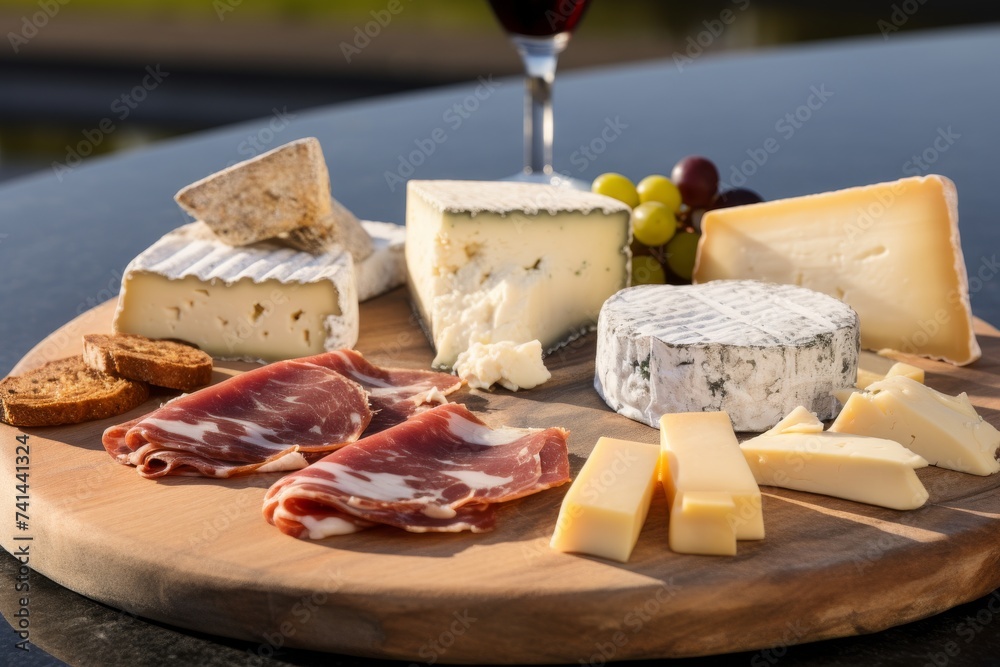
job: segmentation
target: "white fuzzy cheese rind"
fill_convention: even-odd
[[[176,338],[190,342],[216,357],[272,361],[356,345],[359,331],[358,301],[353,261],[348,253],[342,251],[313,255],[271,243],[258,243],[236,248],[221,242],[203,223],[192,223],[169,233],[130,262],[123,275],[122,289],[114,319],[114,331],[140,334],[155,338]]]
[[[360,223],[372,239],[373,251],[368,257],[354,265],[357,285],[358,301],[363,302],[387,292],[406,283],[406,268],[404,252],[405,238],[405,227],[391,223],[364,220]]]
[[[598,195],[534,184],[501,182],[445,181],[412,181],[408,183],[406,261],[411,295],[436,352],[434,366],[448,369],[471,344],[507,341],[522,343],[537,339],[547,352],[593,328],[604,300],[628,284],[630,273],[630,209],[619,201]]]
[[[674,286],[658,285],[640,286],[622,290],[607,301],[599,316],[595,388],[608,405],[623,415],[656,428],[663,413],[727,411],[736,431],[761,431],[769,429],[800,404],[823,420],[832,418],[838,405],[830,392],[855,382],[859,344],[859,321],[855,311],[835,299],[800,287],[745,281],[718,281],[701,285]]]

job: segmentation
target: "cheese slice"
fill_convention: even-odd
[[[593,328],[604,300],[628,284],[630,273],[630,209],[623,202],[595,194],[529,183],[457,181],[409,181],[407,190],[406,259],[410,292],[436,353],[434,367],[451,368],[461,353],[474,343],[525,342],[538,339],[546,352]]]
[[[455,373],[472,388],[487,389],[497,383],[511,391],[522,389],[531,389],[547,381],[552,376],[543,363],[541,343],[537,340],[518,344],[507,341],[486,344],[474,343],[464,352],[459,355],[455,365]]]
[[[942,176],[927,176],[827,193],[711,211],[705,214],[693,278],[696,284],[720,279],[747,278],[805,286],[843,300],[858,312],[861,322],[861,346],[875,350],[886,348],[967,365],[981,356],[974,333],[966,269],[959,238],[956,186]]]
[[[771,429],[764,433],[764,435],[799,434],[819,433],[823,431],[823,423],[812,413],[802,406],[798,406],[790,413]]]
[[[897,362],[888,370],[886,377],[905,376],[917,382],[921,383],[925,383],[925,370],[903,362]]]
[[[563,500],[550,546],[557,551],[582,553],[627,563],[646,519],[657,477],[659,450],[655,445],[601,437]]]
[[[125,270],[113,327],[118,332],[141,334],[151,338],[175,338],[194,344],[215,357],[271,361],[305,356],[356,344],[359,331],[359,315],[354,268],[350,255],[343,251],[314,255],[267,242],[236,248],[221,242],[203,223],[192,223],[166,235],[129,263]]]
[[[660,419],[661,441],[660,478],[671,508],[669,523],[669,545],[674,552],[710,555],[736,555],[736,540],[764,538],[764,529],[760,490],[739,447],[729,416],[725,412],[667,413]]]
[[[837,406],[830,392],[854,383],[857,363],[859,324],[855,311],[833,298],[804,288],[751,281],[717,281],[701,285],[641,285],[622,290],[606,301],[600,313],[595,366],[595,388],[608,405],[623,415],[656,428],[662,414],[676,412],[725,411],[738,431],[762,431],[775,425],[796,406],[803,405],[826,420],[835,416]]]
[[[978,414],[965,393],[953,398],[902,375],[884,379],[869,386],[866,391],[855,393],[849,397],[842,411],[829,429],[833,432],[858,434],[894,440],[926,459],[931,465],[979,475],[988,475],[1000,471],[996,455],[1000,442],[1000,432]]]
[[[325,253],[334,243],[346,248],[357,261],[367,258],[374,250],[372,241],[361,224],[350,211],[331,197],[329,175],[319,140],[309,137],[293,141],[245,161],[233,165],[187,186],[176,194],[175,201],[194,218],[205,222],[226,244],[240,246],[281,236],[295,247],[314,253]]]
[[[924,384],[925,378],[925,370],[903,362],[895,362],[890,358],[868,351],[862,351],[859,357],[856,388],[863,389],[874,383],[891,376],[904,375]]]
[[[777,434],[768,433],[743,442],[740,447],[758,484],[821,494],[898,510],[914,509],[925,504],[929,496],[914,470],[926,466],[928,462],[893,440],[827,432],[815,433],[785,432]]]

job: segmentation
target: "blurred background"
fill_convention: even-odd
[[[93,155],[132,148],[160,139],[275,113],[452,83],[487,75],[501,76],[521,73],[521,64],[484,0],[0,0],[0,181],[72,160],[71,150],[89,135],[100,138]],[[724,0],[692,2],[661,0],[595,0],[560,63],[560,71],[682,55],[701,48],[707,56],[797,42],[866,36],[879,39],[891,34],[1000,20],[1000,3],[981,0],[844,0],[820,2],[785,0]],[[712,25],[725,9],[739,9],[741,18],[705,47],[698,46],[693,39]]]

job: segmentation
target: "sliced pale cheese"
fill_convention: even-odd
[[[657,477],[659,450],[656,445],[601,437],[564,498],[550,546],[557,551],[583,553],[622,562],[628,561],[646,518]]]
[[[926,459],[930,464],[953,470],[985,476],[1000,471],[996,455],[1000,442],[1000,432],[978,414],[965,393],[953,398],[902,375],[884,379],[869,386],[866,391],[852,394],[829,430],[833,432],[850,433],[894,440]]]
[[[457,181],[409,181],[407,190],[406,259],[411,294],[436,352],[434,367],[450,368],[470,344],[506,341],[522,343],[538,339],[546,352],[594,327],[603,301],[628,284],[630,272],[630,208],[616,200],[594,194],[528,183]]]
[[[889,370],[886,377],[905,376],[917,382],[921,383],[925,383],[925,371],[922,369],[903,362],[896,362]]]
[[[812,413],[803,406],[798,406],[777,424],[763,435],[774,435],[796,433],[815,433],[822,432],[823,428],[823,423]]]
[[[178,204],[192,216],[204,222],[227,244],[240,246],[281,236],[294,246],[315,253],[324,253],[333,244],[341,244],[359,262],[374,251],[372,240],[354,215],[331,197],[329,175],[319,141],[312,137],[296,140],[210,175],[182,189],[175,197]]]
[[[487,389],[498,383],[508,390],[531,389],[547,381],[551,376],[542,359],[542,349],[539,340],[534,340],[526,343],[518,344],[508,341],[493,343],[474,343],[465,351],[460,354],[455,364],[455,373],[472,388]]]
[[[674,552],[710,555],[736,555],[736,540],[764,538],[764,529],[760,490],[739,447],[729,416],[725,412],[666,413],[661,419],[661,461],[660,478],[671,508],[668,530],[670,547]]]
[[[914,509],[923,505],[928,498],[928,493],[915,473],[915,469],[927,466],[927,461],[892,440],[837,433],[799,433],[765,434],[743,442],[740,446],[758,484],[816,493],[899,510]]]
[[[904,375],[921,383],[925,382],[925,370],[903,362],[897,362],[878,354],[863,350],[859,356],[857,381],[855,386],[859,389],[865,389],[870,385],[891,376]]]
[[[203,223],[192,223],[165,236],[133,260],[125,269],[114,324],[114,331],[139,334],[154,338],[172,338],[187,341],[216,357],[271,361],[306,356],[337,348],[355,346],[359,331],[359,315],[353,261],[345,251],[314,255],[267,243],[235,248],[219,241]]]
[[[693,281],[744,278],[800,285],[837,297],[852,306],[861,318],[861,346],[876,351],[885,348],[965,364],[980,358],[980,349],[973,333],[967,274],[959,238],[956,188],[948,178],[934,175],[833,192],[711,211],[704,215]]]

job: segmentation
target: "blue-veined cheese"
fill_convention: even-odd
[[[599,315],[595,387],[610,407],[630,418],[657,428],[664,413],[723,411],[729,414],[737,431],[760,431],[769,429],[800,404],[825,420],[833,417],[838,404],[830,392],[855,382],[859,347],[859,321],[852,309],[834,298],[799,287],[747,281],[718,281],[695,286],[643,285],[622,290],[607,301]]]
[[[215,357],[272,361],[305,356],[356,344],[359,330],[359,309],[354,264],[349,253],[337,250],[316,255],[265,242],[235,248],[222,242],[202,223],[192,223],[166,235],[134,259],[125,269],[114,324],[114,331],[139,334],[154,338],[171,338],[191,342]]]
[[[436,352],[435,367],[453,367],[459,355],[474,343],[525,343],[537,339],[547,351],[593,328],[603,301],[628,284],[630,272],[630,208],[616,200],[596,194],[527,183],[459,181],[409,181],[407,193],[406,234],[406,264],[412,297]]]

